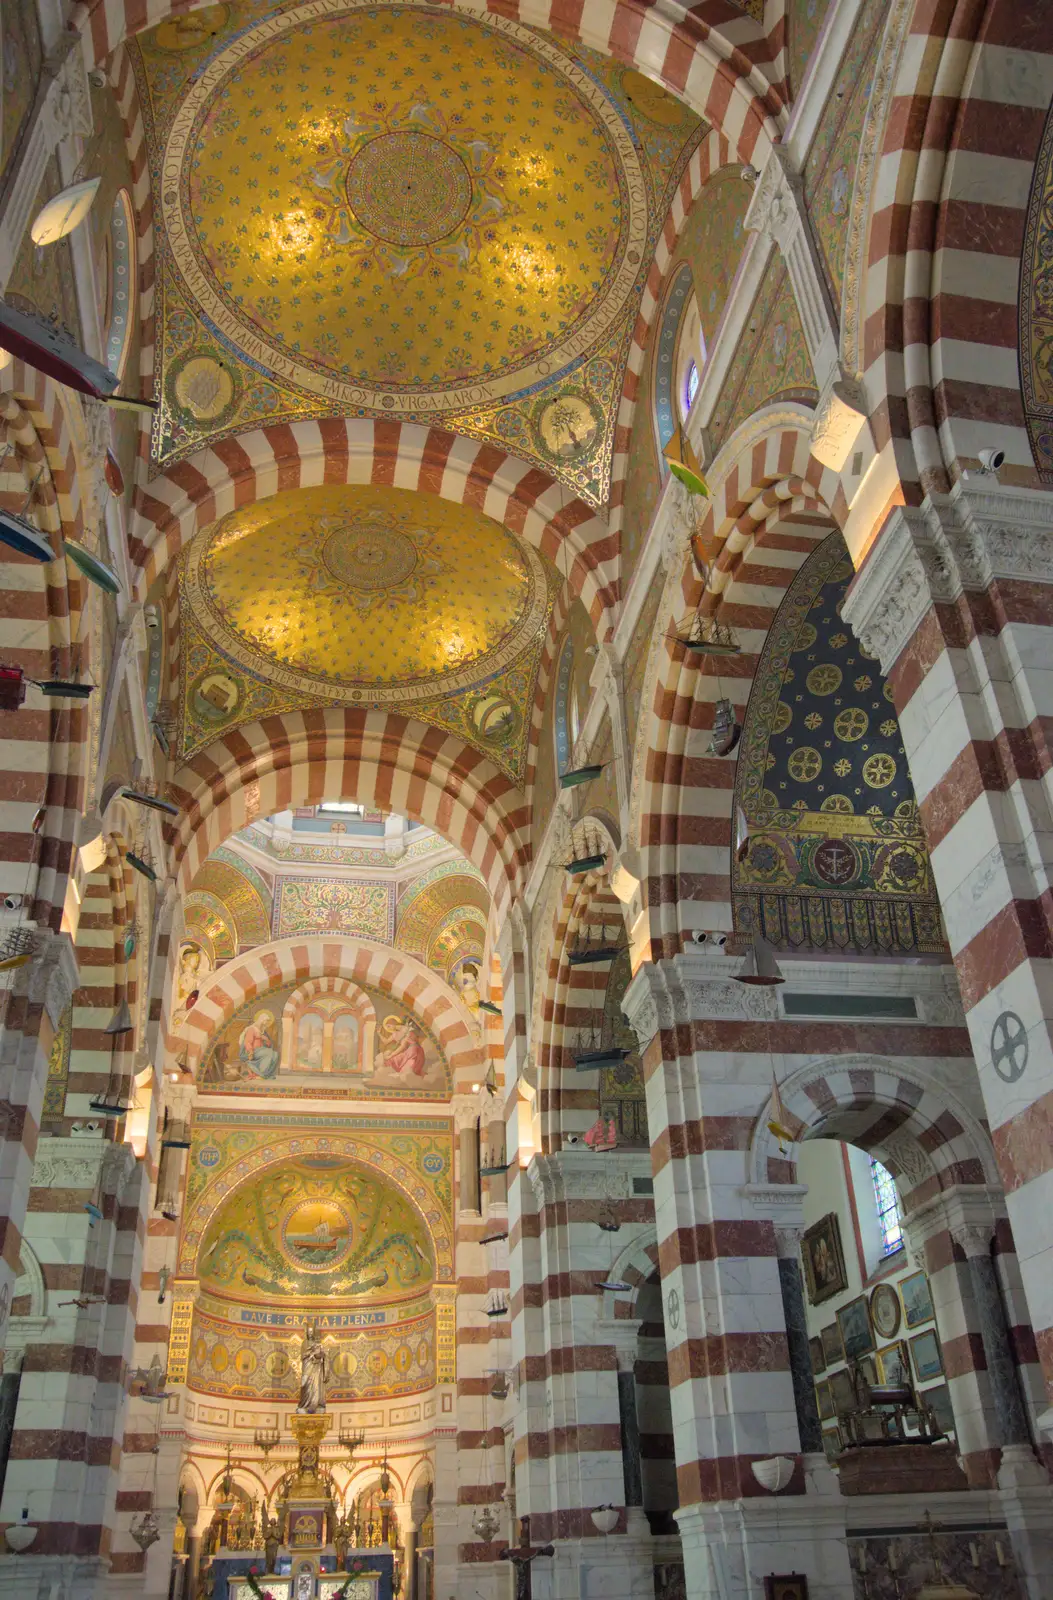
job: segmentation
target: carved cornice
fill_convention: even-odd
[[[865,649],[878,658],[883,672],[889,672],[934,602],[953,603],[964,592],[982,592],[1000,578],[1053,584],[1053,505],[1047,493],[998,485],[980,487],[972,480],[960,480],[948,495],[929,495],[919,508],[897,506],[851,586],[842,611]]]
[[[38,1189],[69,1189],[95,1191],[108,1152],[115,1147],[104,1139],[78,1140],[75,1144],[68,1140],[42,1136],[38,1143],[37,1154],[33,1169],[32,1186]]]
[[[79,987],[79,972],[75,950],[69,935],[39,928],[35,936],[37,944],[36,954],[26,970],[27,995],[31,1003],[42,1004],[53,1027],[57,1029],[63,1013],[71,1003],[74,991]]]
[[[769,990],[739,984],[734,977],[739,965],[737,958],[686,951],[671,958],[641,965],[622,999],[622,1010],[635,1031],[642,1050],[658,1030],[702,1020],[774,1020],[778,1015],[777,999]]]
[[[573,1199],[605,1199],[614,1201],[633,1197],[633,1177],[651,1176],[652,1168],[649,1151],[636,1154],[612,1152],[599,1159],[591,1150],[570,1148],[548,1155],[535,1155],[526,1169],[537,1206]]]

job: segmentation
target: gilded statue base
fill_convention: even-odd
[[[332,1427],[332,1416],[323,1412],[311,1414],[294,1413],[290,1419],[290,1427],[298,1446],[298,1459],[297,1470],[285,1498],[289,1500],[316,1499],[321,1495],[328,1500],[328,1490],[320,1470],[320,1451],[322,1442]]]

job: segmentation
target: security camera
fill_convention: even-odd
[[[5,895],[4,900],[5,909],[12,911],[18,910],[22,904],[22,896],[18,893]]]
[[[757,169],[751,164],[746,164],[741,169],[740,174],[741,180],[750,185],[755,184],[760,175]]]
[[[158,609],[155,605],[149,605],[144,608],[144,619],[147,629],[156,630],[160,628],[160,617]]]
[[[564,1136],[564,1145],[570,1147],[578,1146],[581,1142],[580,1136],[573,1134],[568,1134]]]
[[[1003,450],[999,449],[985,448],[978,452],[982,470],[986,473],[992,474],[997,472],[1004,463],[1005,455]]]

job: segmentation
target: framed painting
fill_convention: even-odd
[[[767,1575],[764,1580],[764,1600],[807,1600],[808,1594],[807,1578],[801,1574]]]
[[[877,1358],[882,1383],[892,1385],[910,1384],[912,1380],[908,1347],[904,1340],[878,1349]]]
[[[884,1340],[893,1340],[899,1330],[901,1319],[901,1310],[899,1297],[894,1286],[888,1283],[881,1283],[873,1291],[870,1298],[870,1313],[873,1326],[877,1335]]]
[[[906,1327],[910,1329],[934,1318],[934,1310],[927,1276],[924,1271],[918,1271],[902,1280],[900,1290],[904,1311]]]
[[[829,1382],[833,1399],[834,1413],[837,1417],[856,1408],[857,1401],[851,1375],[847,1369],[842,1369],[833,1375]]]
[[[913,1337],[910,1342],[912,1359],[918,1383],[924,1383],[942,1375],[943,1371],[942,1355],[936,1330],[928,1330]]]
[[[848,1286],[837,1214],[829,1213],[805,1231],[801,1245],[802,1257],[808,1296],[811,1303],[817,1305],[842,1292]]]
[[[956,1432],[954,1415],[947,1383],[936,1385],[925,1391],[922,1397],[923,1402],[931,1407],[940,1430],[945,1434],[952,1434]]]
[[[809,1350],[813,1373],[819,1376],[826,1368],[827,1362],[821,1337],[815,1336],[809,1339]]]
[[[833,1463],[841,1452],[843,1445],[841,1430],[838,1424],[834,1422],[823,1426],[822,1433],[823,1447],[828,1460]]]
[[[837,1311],[837,1319],[847,1360],[857,1360],[864,1355],[872,1353],[875,1349],[874,1333],[870,1318],[867,1296],[859,1296]]]
[[[836,1321],[823,1327],[820,1333],[826,1365],[833,1367],[845,1359],[840,1330]]]
[[[831,1383],[823,1381],[816,1385],[816,1393],[819,1416],[821,1421],[832,1419],[835,1415],[835,1407]]]

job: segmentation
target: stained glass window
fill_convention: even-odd
[[[698,367],[693,358],[688,365],[685,383],[685,411],[689,412],[699,388],[700,378]]]
[[[898,1197],[893,1178],[881,1163],[871,1157],[870,1166],[878,1218],[882,1233],[883,1253],[889,1255],[903,1248],[902,1221]]]

